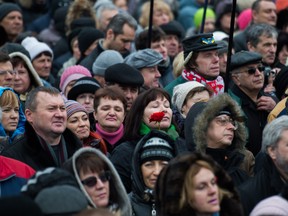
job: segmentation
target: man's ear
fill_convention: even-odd
[[[240,83],[239,74],[233,73],[232,72],[231,77],[234,83],[238,86],[240,86]]]
[[[93,114],[94,119],[97,121],[96,115],[96,111],[94,111]]]
[[[255,47],[250,43],[252,42],[247,42],[247,45],[248,51],[255,51]]]
[[[276,156],[277,158],[276,153],[275,147],[268,147],[267,149],[268,155],[273,159],[271,160],[276,160]]]
[[[32,122],[32,114],[31,110],[27,109],[25,111],[25,116],[27,121],[31,124]]]
[[[112,29],[108,29],[106,32],[106,39],[111,40],[114,38],[114,33]]]

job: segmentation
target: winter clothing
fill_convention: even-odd
[[[90,131],[89,137],[84,139],[83,142],[84,147],[90,147],[95,148],[99,150],[105,155],[109,154],[107,148],[106,143],[102,137],[97,133],[93,131]]]
[[[243,182],[253,175],[254,162],[254,158],[251,152],[246,150],[245,147],[247,136],[245,125],[240,121],[243,121],[243,115],[241,109],[233,99],[228,94],[222,94],[205,103],[197,103],[191,107],[186,118],[185,125],[185,135],[187,147],[190,151],[195,151],[208,154],[224,168],[230,175],[236,186]],[[223,110],[229,110],[232,119],[237,121],[238,127],[234,132],[234,137],[231,145],[226,147],[225,149],[215,148],[209,148],[207,145],[207,129],[212,120]]]
[[[97,207],[94,203],[89,195],[86,191],[84,186],[81,181],[78,171],[76,169],[76,162],[78,157],[82,154],[86,152],[90,152],[96,155],[101,158],[108,167],[108,171],[110,171],[111,175],[111,179],[109,180],[110,192],[116,199],[112,201],[113,200],[109,200],[116,203],[112,203],[118,205],[121,215],[122,216],[130,216],[131,214],[131,208],[129,204],[129,200],[127,195],[126,194],[125,189],[122,183],[120,178],[111,162],[109,161],[107,157],[98,150],[91,148],[83,148],[75,152],[75,153],[70,160],[66,162],[65,167],[68,170],[74,175],[80,188],[85,195],[89,202],[89,205],[93,206],[95,208]]]
[[[82,29],[78,36],[79,49],[82,57],[86,56],[84,55],[85,51],[97,40],[104,37],[104,33],[99,30],[95,28],[89,27],[87,27]]]
[[[65,100],[65,104],[67,115],[67,119],[68,119],[74,114],[77,112],[83,112],[87,114],[88,117],[88,115],[87,111],[79,102],[72,100],[67,100],[66,102]]]
[[[262,55],[256,52],[246,51],[240,51],[233,55],[232,54],[231,61],[230,69],[231,71],[233,70],[243,66],[258,62],[261,62],[262,58]]]
[[[202,7],[203,8],[199,8],[194,15],[194,26],[196,29],[200,29],[202,23],[204,8]],[[211,18],[215,20],[216,18],[215,12],[213,11],[214,10],[208,7],[206,11],[206,18],[205,16],[206,20],[208,18],[212,19]]]
[[[285,185],[285,183],[282,179],[280,174],[269,155],[265,154],[263,160],[262,169],[251,179],[239,186],[238,189],[241,199],[245,214],[248,216],[254,207],[262,200],[268,197],[279,194]]]
[[[28,58],[31,62],[31,58],[29,53],[22,45],[17,43],[12,43],[8,42],[4,44],[0,49],[1,51],[10,55],[12,53],[19,52],[23,54],[28,57]]]
[[[10,13],[14,11],[18,11],[18,12],[22,13],[21,9],[17,4],[11,3],[5,3],[7,2],[3,3],[0,6],[0,21],[1,21]]]
[[[0,171],[1,169],[0,176],[0,197],[3,197],[20,194],[21,187],[26,184],[27,181],[35,172],[31,167],[19,161],[9,158],[2,156],[0,156]]]
[[[144,136],[137,144],[134,151],[132,161],[132,191],[129,195],[134,216],[148,216],[153,215],[151,211],[156,211],[155,200],[153,196],[153,190],[146,187],[142,176],[141,168],[141,164],[143,164],[143,157],[150,156],[146,158],[145,157],[145,161],[156,160],[163,160],[168,161],[173,158],[176,154],[175,147],[175,142],[166,134],[160,131],[156,130],[151,130],[151,132]],[[152,154],[147,154],[150,152]],[[163,157],[165,155],[168,157]]]
[[[283,115],[288,115],[287,110],[288,112],[288,97],[286,97],[283,99],[278,103],[276,105],[274,108],[269,114],[267,118],[267,123],[269,123],[275,119]]]
[[[9,157],[16,159],[25,163],[30,166],[37,171],[41,169],[53,166],[53,167],[57,167],[62,166],[59,162],[54,160],[51,154],[54,154],[49,150],[49,146],[51,148],[42,138],[37,135],[35,131],[30,124],[26,121],[25,128],[25,132],[20,138],[16,140],[9,146],[3,151],[3,155]],[[82,145],[80,141],[70,130],[66,129],[63,133],[61,139],[61,143],[58,145],[59,149],[58,148],[59,154],[62,150],[64,155],[63,160],[67,159],[73,155],[76,150],[82,147]]]

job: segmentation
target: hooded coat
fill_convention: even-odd
[[[224,168],[231,176],[235,184],[238,185],[246,180],[253,175],[253,172],[255,160],[253,154],[245,148],[247,137],[247,131],[243,122],[244,117],[240,108],[234,100],[227,94],[221,94],[206,103],[197,103],[190,109],[185,122],[185,134],[187,147],[189,151],[195,151],[208,154]],[[231,113],[231,117],[238,122],[238,128],[234,132],[234,137],[231,145],[224,149],[209,148],[207,145],[207,129],[211,121],[216,117],[218,113],[225,108],[228,108]]]
[[[115,198],[116,196],[116,201],[115,199],[113,204],[114,204],[118,205],[118,209],[119,209],[121,216],[130,216],[131,214],[131,207],[129,201],[128,195],[126,193],[125,189],[117,172],[113,165],[105,155],[100,151],[96,149],[89,147],[79,149],[64,165],[65,170],[66,169],[74,175],[80,188],[87,198],[90,206],[94,207],[95,208],[97,207],[94,203],[89,195],[86,191],[84,186],[81,181],[80,177],[76,168],[76,161],[78,157],[82,154],[86,152],[90,152],[93,153],[102,159],[107,165],[111,174],[111,178],[109,182],[110,188],[110,195],[112,192]]]
[[[154,137],[158,137],[163,139],[167,141],[170,145],[174,151],[174,156],[177,154],[175,145],[175,141],[171,139],[168,135],[157,130],[153,130],[143,137],[137,144],[135,148],[132,160],[132,172],[131,170],[132,178],[132,191],[129,195],[132,207],[133,216],[149,216],[154,214],[152,213],[157,213],[156,206],[155,208],[155,203],[152,191],[146,187],[142,176],[140,158],[142,149],[144,145],[150,138]]]

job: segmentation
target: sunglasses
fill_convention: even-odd
[[[90,187],[94,187],[97,183],[98,179],[99,180],[103,183],[104,183],[110,180],[111,176],[111,175],[110,171],[107,171],[100,173],[98,178],[97,178],[94,176],[89,177],[81,181],[82,184],[87,186]]]
[[[262,72],[266,69],[265,68],[264,66],[259,66],[256,68],[257,67],[253,68],[248,68],[247,71],[249,75],[251,75],[255,74],[257,69],[261,72]]]

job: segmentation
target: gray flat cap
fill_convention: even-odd
[[[259,62],[263,59],[262,58],[261,54],[260,54],[256,52],[244,51],[240,51],[233,55],[232,54],[231,60],[231,64],[230,69],[231,71],[237,68],[250,64]]]
[[[163,59],[162,55],[158,52],[154,50],[150,49],[145,49],[132,53],[129,55],[124,59],[124,63],[125,63],[135,68],[139,69],[148,67],[152,67],[159,64],[159,63],[163,61]]]

